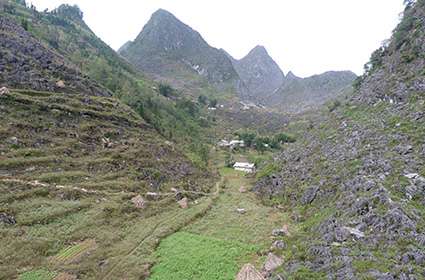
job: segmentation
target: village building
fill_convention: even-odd
[[[236,162],[233,166],[235,170],[244,172],[248,173],[252,173],[255,172],[255,164],[252,163]]]
[[[240,147],[245,147],[245,144],[243,140],[233,140],[229,141],[225,140],[221,140],[218,144],[219,147],[228,148],[235,149],[233,148]]]

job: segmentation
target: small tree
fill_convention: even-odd
[[[255,140],[255,146],[256,150],[262,153],[266,150],[267,150],[266,143],[263,141],[266,139],[259,137],[258,136]]]
[[[28,21],[26,19],[22,19],[21,21],[21,25],[27,32],[28,30]]]
[[[159,84],[159,93],[164,96],[167,97],[169,97],[173,95],[174,91],[174,89],[170,86],[166,84],[161,84],[163,83]]]
[[[225,155],[225,166],[230,168],[234,166],[233,165],[235,164],[235,161],[232,154],[227,152]]]
[[[16,11],[15,6],[14,6],[10,4],[2,4],[4,5],[3,8],[4,12],[11,14],[15,14]]]
[[[255,140],[257,136],[256,133],[247,131],[248,132],[241,132],[235,133],[239,136],[240,140],[243,140],[246,146],[249,147],[253,146]]]
[[[71,6],[72,5],[63,4],[53,11],[53,13],[67,18],[81,20],[83,19],[83,13],[77,5]]]
[[[218,103],[217,99],[211,99],[209,103],[209,107],[214,108],[218,107],[217,106],[217,102]]]
[[[203,105],[206,105],[208,101],[208,98],[205,96],[204,95],[200,95],[198,98],[198,102]]]
[[[26,6],[26,1],[24,0],[15,0],[16,3],[23,6]]]
[[[209,155],[209,147],[207,145],[203,144],[199,144],[199,146],[197,150],[197,152],[202,162],[206,165],[208,165]]]
[[[280,134],[276,134],[274,138],[276,138],[274,139],[280,143],[291,143],[295,142],[295,138],[292,136],[285,133],[278,133]]]

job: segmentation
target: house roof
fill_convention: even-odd
[[[244,141],[242,140],[231,140],[230,143],[230,145],[243,144],[244,144]]]
[[[237,162],[234,164],[234,168],[254,168],[255,166],[255,164],[251,163]]]

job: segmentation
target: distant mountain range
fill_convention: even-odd
[[[342,93],[351,86],[356,77],[354,73],[347,71],[333,71],[303,79],[297,77],[290,72],[286,78],[280,67],[271,57],[263,46],[257,46],[253,49],[242,59],[236,60],[224,50],[211,47],[198,32],[182,22],[169,12],[161,9],[154,13],[149,21],[134,41],[127,42],[119,49],[119,53],[140,70],[146,73],[156,80],[166,82],[177,88],[196,95],[208,88],[209,92],[224,91],[238,95],[241,99],[270,107],[284,108],[290,110],[304,109],[316,105],[320,105]]]

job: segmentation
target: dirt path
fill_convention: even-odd
[[[245,174],[228,168],[221,168],[220,171],[222,178],[226,183],[224,190],[219,196],[210,211],[203,217],[184,229],[189,232],[221,239],[226,240],[238,241],[243,243],[259,245],[263,247],[270,246],[270,239],[273,229],[280,228],[289,221],[288,215],[275,208],[264,206],[258,199],[255,194],[249,191],[253,186],[255,179],[245,176]],[[245,214],[239,214],[238,210],[244,209]],[[246,191],[242,192],[239,190],[242,186]]]
[[[220,240],[234,244],[243,244],[249,246],[254,246],[260,251],[265,251],[269,249],[273,241],[272,236],[273,229],[281,228],[289,223],[289,218],[287,214],[275,208],[263,205],[253,193],[249,191],[255,182],[255,178],[251,176],[247,176],[243,173],[223,166],[224,158],[216,158],[218,163],[217,168],[221,176],[221,181],[225,183],[223,188],[217,188],[217,197],[213,204],[211,209],[203,216],[180,230],[180,233],[194,234],[198,236],[205,237],[212,242],[215,240]],[[198,264],[195,260],[191,265],[182,264],[181,269],[186,271],[186,278],[175,278],[175,280],[193,279],[187,275],[197,275],[198,271],[205,271],[209,268],[199,266],[205,265],[210,266],[201,260]],[[258,258],[258,254],[247,253],[250,255],[242,255],[240,259],[248,260],[259,267],[262,265],[262,260]],[[174,267],[175,262],[165,255],[159,259],[170,267]],[[172,256],[179,255],[183,259],[193,259],[193,255],[187,256],[186,252],[183,248],[182,252],[173,252]],[[167,279],[163,272],[159,275],[155,275],[155,268],[154,266],[152,279]],[[208,250],[202,254],[204,258],[208,258]],[[224,262],[229,260],[223,259],[213,261]],[[238,263],[239,268],[245,263]],[[244,187],[245,191],[239,188]],[[190,243],[186,246],[192,246]],[[210,256],[214,258],[217,256]]]
[[[154,236],[159,235],[155,233],[164,229],[160,228],[188,214],[184,211],[175,214],[162,221],[156,225],[146,234],[144,236],[138,243],[135,247],[134,247],[124,256],[107,271],[101,279],[115,279],[114,274],[126,261],[128,259],[138,251],[144,244],[148,239]],[[189,193],[193,194],[194,193],[203,195],[208,196],[216,197],[219,195],[220,187],[223,182],[223,178],[219,181],[215,183],[215,189],[213,193],[191,192],[181,192],[184,193]],[[186,225],[193,222],[191,219]],[[169,193],[174,195],[176,193]],[[170,234],[175,233],[171,232]]]

